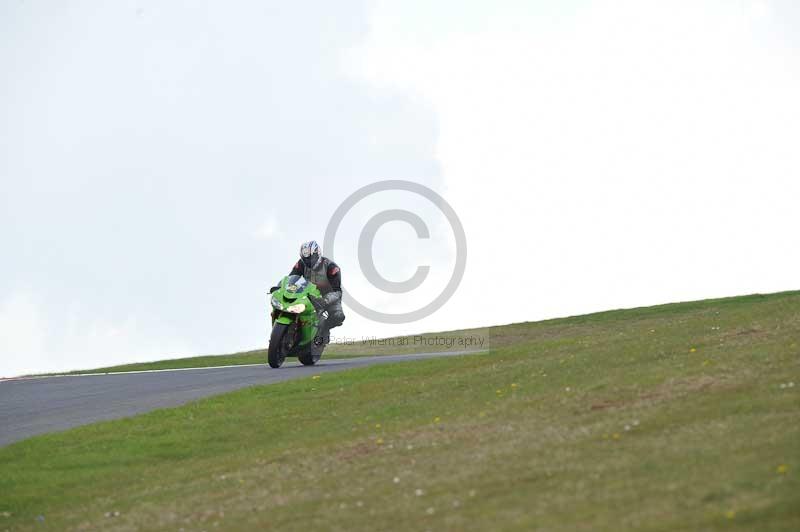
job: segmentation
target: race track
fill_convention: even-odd
[[[439,356],[463,355],[471,352],[452,352],[448,353],[426,353],[407,355],[389,355],[343,359],[321,360],[315,367],[303,367],[294,359],[289,359],[282,368],[275,370],[265,365],[256,365],[109,374],[47,377],[0,381],[0,447],[38,434],[62,430],[98,421],[120,418],[150,411],[159,408],[176,406],[201,398],[255,385],[273,383],[317,374],[385,363],[415,360]]]

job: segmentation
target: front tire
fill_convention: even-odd
[[[268,363],[271,368],[278,368],[282,365],[286,358],[286,352],[284,344],[284,339],[289,327],[287,324],[275,323],[272,330],[269,343],[268,352]]]

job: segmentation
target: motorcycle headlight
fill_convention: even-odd
[[[291,313],[299,313],[297,314],[304,312],[306,307],[305,304],[300,303],[293,305],[289,306],[286,310]]]
[[[271,303],[273,307],[279,310],[283,309],[282,308],[282,305],[279,300],[275,297],[273,296],[271,299]]]

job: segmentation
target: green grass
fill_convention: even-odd
[[[620,311],[488,329],[493,344],[490,353],[379,366],[247,389],[170,409],[33,438],[0,449],[0,529],[209,530],[218,529],[341,530],[796,530],[800,529],[800,291]]]

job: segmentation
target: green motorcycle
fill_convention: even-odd
[[[316,345],[314,340],[317,335],[320,315],[325,312],[321,303],[322,297],[317,287],[300,275],[292,275],[283,278],[277,290],[272,294],[271,303],[273,309],[271,315],[272,330],[268,350],[268,365],[273,368],[279,368],[288,356],[297,356],[302,364],[308,366],[316,364],[321,357],[325,344]]]

